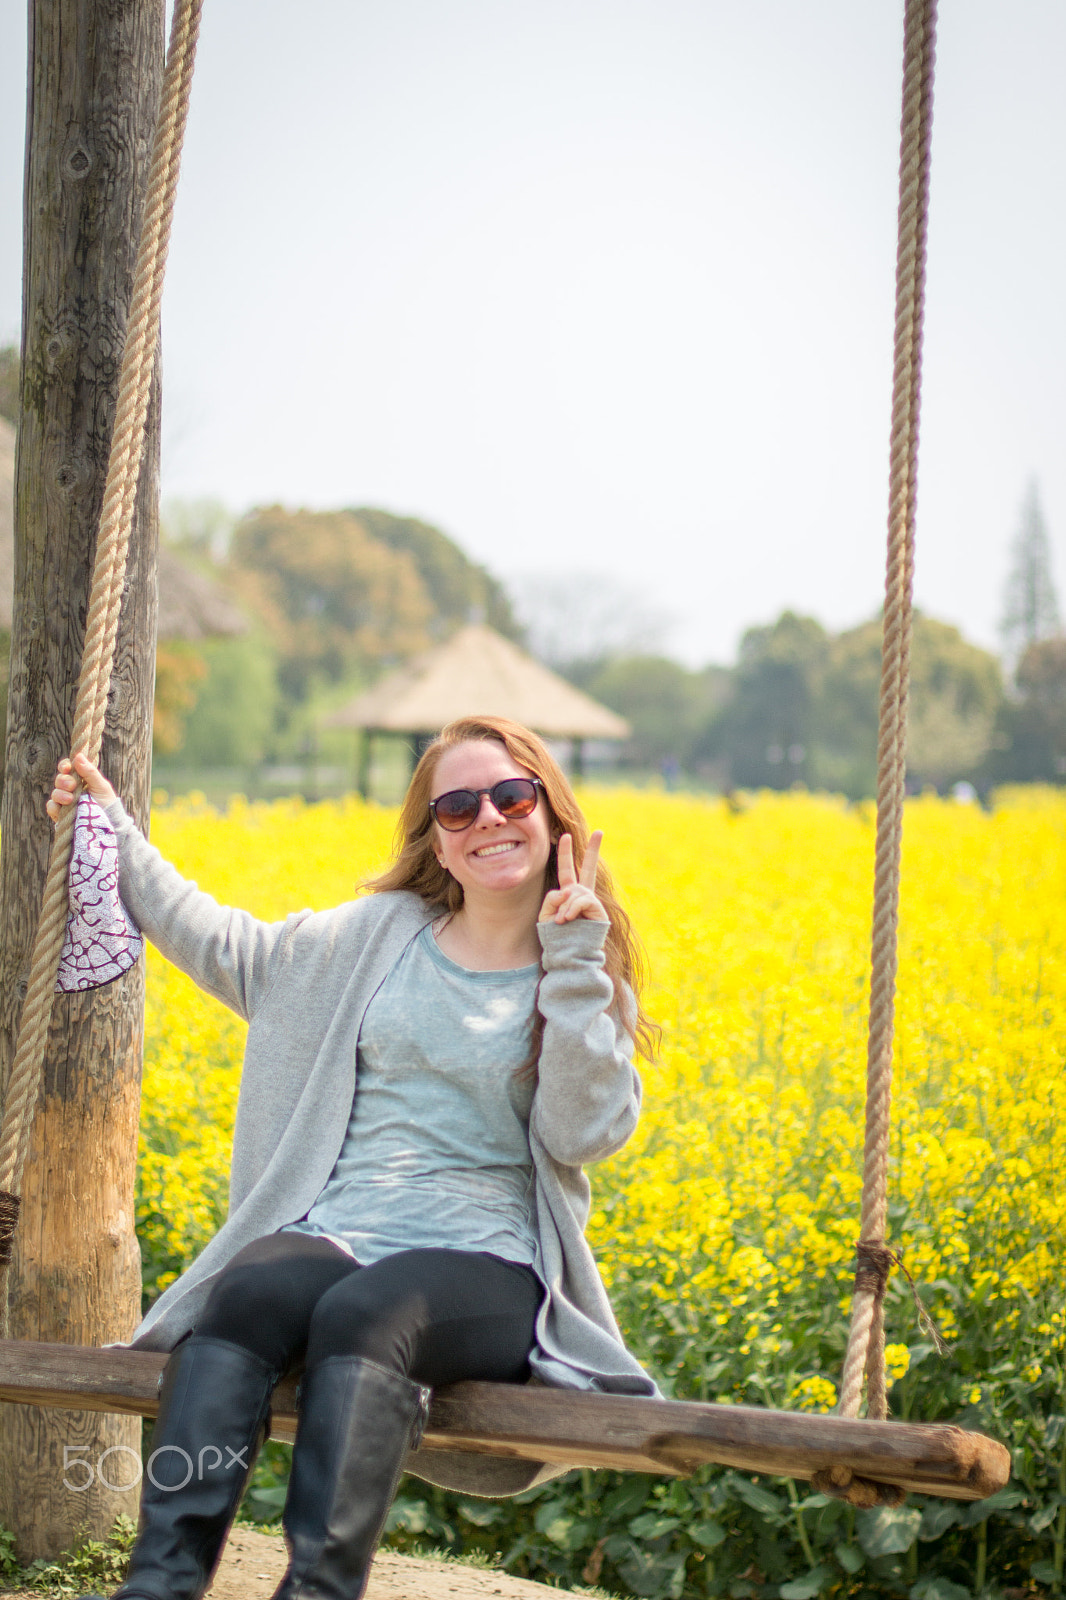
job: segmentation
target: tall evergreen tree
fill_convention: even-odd
[[[1008,660],[1012,665],[1018,662],[1030,646],[1057,634],[1060,629],[1060,614],[1051,569],[1049,538],[1035,479],[1029,484],[1023,506],[1020,526],[1012,547],[1012,562],[1005,589],[1001,631]]]

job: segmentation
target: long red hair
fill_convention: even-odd
[[[554,835],[571,834],[575,866],[580,871],[590,831],[565,774],[537,735],[518,723],[502,717],[471,716],[448,723],[427,748],[416,766],[402,807],[396,834],[396,856],[388,870],[366,886],[373,892],[406,891],[418,894],[427,904],[455,913],[463,904],[463,887],[440,866],[435,852],[434,825],[429,808],[437,763],[444,751],[472,741],[489,740],[501,743],[515,762],[541,781]],[[605,947],[605,969],[613,983],[624,1021],[642,1055],[652,1059],[656,1051],[658,1030],[643,1008],[641,997],[645,972],[643,951],[625,909],[616,896],[608,869],[599,861],[594,889],[608,916],[610,924]],[[559,886],[556,848],[553,842],[545,873],[545,892]],[[539,1051],[542,1020],[538,1015],[535,1024],[533,1061]]]

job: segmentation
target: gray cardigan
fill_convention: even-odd
[[[406,945],[438,911],[411,893],[372,894],[321,913],[300,912],[274,924],[219,905],[162,859],[116,801],[106,808],[120,844],[120,895],[134,922],[164,955],[249,1023],[233,1142],[228,1220],[191,1266],[154,1304],[133,1336],[137,1348],[169,1351],[194,1325],[217,1275],[243,1245],[305,1215],[329,1178],[343,1141],[352,1101],[358,1032],[369,1001]],[[601,953],[607,925],[583,919],[569,925],[539,924],[544,969],[538,1001],[545,1025],[529,1131],[534,1168],[539,1270],[547,1286],[530,1363],[534,1379],[552,1385],[639,1395],[655,1394],[654,1383],[625,1348],[584,1233],[591,1196],[582,1165],[609,1156],[624,1144],[636,1125],[641,1094],[629,1035],[618,1017]],[[433,1451],[419,1452],[409,1465],[419,1474],[467,1492],[513,1493],[562,1470],[529,1463]]]

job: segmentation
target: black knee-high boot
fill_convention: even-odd
[[[419,1441],[428,1409],[429,1390],[367,1359],[335,1355],[310,1368],[303,1377],[292,1469],[283,1522],[291,1557],[290,1567],[272,1600],[356,1600],[363,1594],[372,1560],[407,1453]]]
[[[212,1576],[260,1445],[277,1372],[255,1355],[226,1340],[193,1336],[177,1347],[165,1369],[159,1409],[142,1490],[139,1530],[126,1579],[113,1600],[200,1600]]]

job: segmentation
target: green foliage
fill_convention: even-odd
[[[605,665],[584,684],[585,691],[627,719],[633,732],[624,749],[623,764],[636,767],[658,769],[667,764],[681,765],[687,762],[696,734],[712,713],[719,681],[712,672],[696,673],[665,657],[639,655],[620,658]]]
[[[912,787],[945,789],[955,782],[977,775],[988,749],[1003,694],[999,663],[991,654],[965,641],[957,628],[919,613],[915,615],[911,649],[907,760],[908,778]],[[839,789],[855,798],[875,791],[878,706],[881,664],[881,624],[878,618],[832,639],[822,688],[816,737],[815,780],[821,787]]]
[[[1036,480],[1029,484],[1022,510],[1020,525],[1012,546],[1011,565],[1004,591],[1004,608],[1001,631],[1009,657],[1013,660],[1020,658],[1031,646],[1058,633],[1060,628],[1059,608],[1051,571],[1050,545]]]
[[[233,534],[230,569],[234,586],[266,626],[277,650],[278,678],[283,692],[294,704],[307,700],[316,683],[342,681],[347,675],[394,663],[427,646],[433,607],[413,558],[405,551],[392,551],[372,536],[352,513],[291,512],[277,505],[253,513],[239,522]]]
[[[23,1569],[15,1557],[13,1535],[0,1528],[0,1575],[6,1582],[62,1600],[81,1595],[87,1590],[110,1590],[124,1580],[137,1527],[128,1516],[119,1515],[106,1541],[88,1541],[66,1556],[54,1561],[39,1559]]]
[[[220,566],[227,558],[236,519],[223,502],[212,498],[202,498],[195,500],[170,499],[161,507],[161,536],[176,550],[204,562]]]
[[[181,754],[183,762],[208,766],[252,766],[265,759],[274,731],[278,700],[278,690],[274,651],[264,633],[260,629],[242,636],[207,640],[198,647],[208,675],[198,687],[196,704],[187,717]]]
[[[428,595],[432,597],[435,615],[429,626],[435,639],[440,639],[476,617],[507,637],[520,641],[522,634],[503,586],[482,567],[472,562],[457,545],[437,528],[413,518],[396,516],[380,509],[360,508],[351,513],[375,540],[394,552],[401,552],[413,559]]]
[[[969,1600],[982,1594],[1061,1592],[1066,1526],[1066,1373],[1061,1346],[1048,1362],[1048,1317],[1062,1319],[1061,1296],[1053,1285],[1044,1300],[997,1301],[983,1293],[976,1268],[971,1281],[918,1285],[927,1301],[947,1295],[957,1310],[957,1336],[945,1361],[919,1335],[909,1349],[909,1371],[892,1387],[892,1412],[904,1420],[953,1422],[998,1436],[1013,1450],[1012,1484],[988,1500],[971,1503],[912,1496],[902,1507],[860,1512],[794,1482],[708,1467],[683,1480],[580,1470],[513,1499],[495,1502],[453,1495],[406,1476],[389,1516],[385,1542],[392,1550],[414,1554],[428,1547],[457,1557],[485,1559],[514,1574],[567,1587],[592,1583],[649,1600],[694,1600],[701,1596],[746,1600],[811,1600],[816,1596],[925,1600]],[[663,1388],[678,1398],[702,1396],[723,1403],[784,1405],[799,1371],[838,1371],[846,1335],[835,1279],[815,1280],[789,1309],[788,1339],[766,1333],[742,1356],[740,1326],[753,1318],[750,1305],[720,1327],[710,1315],[681,1318],[682,1303],[656,1298],[651,1283],[635,1275],[616,1282],[611,1296],[637,1355],[657,1368]],[[271,1445],[257,1470],[244,1512],[263,1522],[280,1516],[288,1470],[288,1446]],[[903,1321],[909,1289],[890,1283],[891,1320]]]
[[[694,760],[727,760],[732,785],[744,788],[786,788],[797,782],[859,798],[875,793],[882,623],[876,619],[832,637],[813,619],[786,612],[772,625],[748,630],[743,639],[728,698],[694,746]],[[916,614],[911,649],[907,779],[912,787],[945,789],[958,780],[978,778],[982,772],[1004,696],[997,658],[965,641],[954,626]]]
[[[13,344],[0,346],[0,416],[13,424],[17,423],[18,413],[19,381],[19,349]]]
[[[438,530],[425,523],[376,510],[331,512],[291,511],[274,505],[235,521],[220,502],[168,502],[164,518],[167,540],[195,566],[236,593],[257,623],[248,638],[209,640],[196,651],[210,672],[193,696],[168,659],[160,687],[169,693],[156,752],[184,769],[252,767],[266,759],[304,759],[323,739],[316,721],[384,671],[442,639],[476,615],[512,638],[520,634],[503,587]],[[351,737],[347,734],[330,757],[351,760]]]
[[[813,748],[817,732],[819,703],[830,652],[830,638],[817,620],[786,611],[773,625],[749,629],[743,637],[727,703],[716,716],[696,752],[698,759],[727,757],[733,786],[747,788],[780,788],[813,780]]]
[[[1062,782],[1066,776],[1066,637],[1055,637],[1032,644],[1024,654],[1015,673],[1016,696],[1005,702],[1000,713],[996,738],[986,767],[992,782]]]
[[[1050,1292],[1046,1304],[1004,1307],[959,1300],[959,1341],[946,1365],[922,1342],[911,1347],[911,1369],[893,1390],[894,1412],[916,1420],[954,1421],[992,1433],[1012,1447],[1016,1471],[1011,1485],[987,1501],[972,1503],[911,1497],[902,1507],[860,1512],[798,1484],[705,1467],[685,1481],[578,1471],[512,1500],[493,1503],[445,1494],[406,1477],[389,1518],[387,1543],[401,1552],[427,1542],[455,1555],[482,1552],[516,1574],[567,1586],[596,1581],[619,1593],[659,1600],[719,1596],[742,1600],[812,1600],[815,1595],[960,1600],[984,1593],[1032,1594],[1034,1583],[1061,1594],[1066,1513],[1066,1381],[1060,1364],[1034,1378],[1032,1354],[1047,1347],[1039,1328],[1061,1298]],[[703,1366],[714,1375],[710,1399],[753,1404],[782,1403],[794,1371],[840,1361],[844,1332],[837,1307],[816,1303],[822,1285],[812,1284],[808,1304],[790,1309],[792,1339],[771,1352],[769,1338],[746,1359],[712,1337],[709,1354],[696,1340],[676,1342],[665,1385],[680,1397],[693,1391],[683,1375]],[[1013,1354],[977,1379],[983,1351],[1004,1348],[1001,1320],[1012,1321]],[[640,1325],[631,1320],[637,1308],[620,1304],[616,1286],[614,1298],[625,1326],[649,1328],[666,1314],[662,1305]]]

